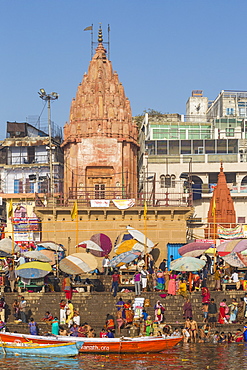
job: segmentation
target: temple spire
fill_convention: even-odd
[[[236,226],[236,214],[234,208],[234,204],[227,183],[226,177],[223,171],[223,164],[221,160],[220,171],[218,175],[218,181],[216,186],[213,192],[213,195],[211,199],[208,214],[208,226],[205,230],[205,234],[206,238],[218,238],[217,225],[221,225],[223,227],[228,228],[232,228]]]

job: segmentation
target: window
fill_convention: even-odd
[[[245,224],[245,217],[240,217],[242,216],[238,217],[238,219],[237,223],[240,224]]]
[[[175,181],[176,177],[173,173],[171,176],[171,187],[174,188],[175,188]]]
[[[14,193],[19,193],[19,179],[15,179],[14,182]]]
[[[234,115],[234,108],[226,108],[226,115]]]
[[[165,186],[166,188],[170,188],[171,186],[171,179],[170,175],[166,175],[165,178]]]
[[[95,191],[95,199],[105,199],[105,184],[96,184],[94,185]]]
[[[165,187],[165,175],[161,175],[160,178],[160,187],[163,188]]]
[[[228,127],[230,128],[226,128],[226,137],[234,137],[234,128]]]

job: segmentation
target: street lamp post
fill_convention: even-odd
[[[53,171],[52,152],[52,141],[51,122],[51,108],[50,104],[51,100],[57,100],[59,96],[56,92],[53,92],[49,94],[47,94],[45,90],[42,87],[38,93],[41,99],[45,101],[47,101],[48,115],[48,125],[49,145],[49,158],[50,178],[50,188],[52,198],[54,195],[54,180]]]

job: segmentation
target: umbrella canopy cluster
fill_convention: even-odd
[[[176,271],[181,271],[183,272],[188,271],[198,271],[202,269],[205,265],[207,263],[203,260],[197,258],[191,257],[181,257],[171,262],[170,267],[171,270]]]
[[[119,266],[123,264],[132,262],[142,254],[146,253],[150,253],[155,246],[156,245],[141,232],[127,225],[127,230],[129,234],[123,233],[117,238],[116,242],[117,242],[114,248],[114,252],[118,255],[112,259],[110,263],[110,267],[115,267]]]

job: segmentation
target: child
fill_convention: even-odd
[[[208,319],[208,304],[209,303],[206,302],[202,303],[203,318],[203,322],[206,323]]]
[[[30,321],[28,325],[29,325],[29,329],[30,335],[37,335],[37,325],[33,318],[30,318]]]
[[[182,328],[182,334],[184,339],[183,340],[184,343],[188,343],[190,337],[190,333],[189,332],[186,328]]]

